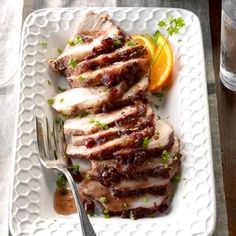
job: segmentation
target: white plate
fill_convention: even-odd
[[[108,12],[117,23],[129,33],[153,33],[156,28],[156,21],[171,16],[181,16],[185,18],[186,26],[179,36],[170,39],[173,46],[175,57],[175,66],[174,71],[175,83],[158,113],[172,124],[181,140],[183,145],[183,153],[182,176],[168,214],[160,217],[142,219],[134,221],[120,218],[105,219],[101,217],[91,218],[98,236],[171,236],[175,235],[182,236],[203,236],[212,234],[215,226],[216,211],[215,206],[215,194],[210,131],[203,46],[200,22],[196,15],[188,11],[179,9],[135,8],[94,8],[94,12]],[[53,209],[53,192],[55,188],[55,177],[53,173],[43,170],[39,163],[35,144],[34,115],[42,117],[46,115],[51,117],[52,113],[46,100],[56,93],[58,84],[62,83],[62,77],[58,81],[58,77],[48,69],[47,59],[57,56],[57,48],[64,48],[65,44],[72,32],[73,26],[82,13],[92,9],[88,8],[76,9],[70,8],[68,9],[45,9],[34,12],[25,20],[22,37],[22,70],[20,92],[18,131],[16,150],[16,157],[12,198],[10,227],[13,235],[81,235],[78,216],[74,215],[63,217],[56,214]],[[48,41],[47,49],[43,47],[39,42]],[[48,80],[53,81],[53,86],[48,85]]]

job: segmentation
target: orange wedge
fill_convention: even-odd
[[[169,87],[171,83],[171,74],[173,67],[173,55],[171,47],[168,41],[164,36],[160,35],[158,38],[158,42],[157,43],[158,47],[154,55],[150,70],[150,75],[149,90],[153,92],[157,92],[164,88]]]
[[[132,38],[138,43],[146,47],[146,48],[148,52],[148,57],[150,60],[151,61],[153,59],[155,52],[157,48],[155,44],[153,42],[150,36],[146,35],[132,35]]]

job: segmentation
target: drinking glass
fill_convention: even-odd
[[[236,91],[236,0],[223,0],[222,3],[222,9],[221,32],[221,47],[220,70],[220,77],[223,84],[228,88],[234,91]]]

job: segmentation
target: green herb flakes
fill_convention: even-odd
[[[61,93],[62,92],[66,91],[66,89],[61,87],[58,87],[58,89]]]
[[[133,41],[127,41],[125,44],[127,45],[125,46],[132,47],[136,46],[136,43]]]
[[[145,137],[143,140],[142,145],[143,148],[147,148],[150,142],[151,141],[149,137]]]
[[[49,80],[47,80],[48,85],[51,86],[52,84],[53,83]]]
[[[54,104],[54,100],[52,99],[48,99],[47,101],[49,105],[53,105]]]
[[[118,47],[118,45],[119,47],[122,43],[120,39],[117,39],[114,41],[114,45]]]
[[[40,42],[41,46],[44,46],[42,47],[46,48],[48,44],[46,41],[42,41]]]
[[[180,181],[180,176],[176,175],[171,179],[171,183],[176,184]]]
[[[62,98],[58,101],[61,103],[65,102],[64,101],[64,98]]]
[[[72,58],[71,58],[68,63],[74,70],[77,64],[76,60]]]
[[[59,48],[58,47],[57,52],[59,55],[62,54],[63,50]]]
[[[85,80],[85,77],[84,77],[81,75],[77,77],[78,80],[83,81]]]
[[[170,158],[170,153],[168,151],[164,150],[161,156],[161,157],[163,161],[163,162],[167,164]]]
[[[92,124],[93,124],[103,130],[107,130],[108,128],[108,126],[106,124],[102,123],[99,121],[92,118],[90,120],[91,125]]]
[[[149,201],[148,197],[145,196],[143,199],[143,202],[147,203]]]
[[[75,45],[74,41],[70,41],[72,40],[68,41],[69,46],[75,46]]]
[[[109,217],[110,219],[109,210],[108,209],[104,209],[103,212],[104,218],[108,219]]]
[[[60,173],[59,173],[57,177],[56,182],[58,188],[65,188],[67,183],[67,180],[64,174]]]
[[[83,44],[84,42],[83,43],[83,38],[82,37],[78,35],[79,36],[75,36],[77,37],[73,40],[68,41],[68,44],[71,46],[75,46],[77,44]]]
[[[63,125],[64,123],[64,121],[61,117],[57,116],[56,118],[55,116],[54,122],[57,124],[59,124]]]
[[[161,27],[165,27],[166,26],[166,22],[163,20],[162,20],[158,22],[158,26]]]
[[[108,202],[108,201],[107,197],[101,196],[103,197],[100,197],[99,201],[103,204],[107,204]]]
[[[122,203],[122,208],[124,209],[128,209],[128,204],[126,203]]]
[[[78,116],[80,118],[82,118],[88,116],[90,113],[86,111],[83,111],[79,113]]]
[[[73,171],[78,172],[80,169],[80,164],[78,163],[74,165],[73,166]]]

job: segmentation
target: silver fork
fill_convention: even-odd
[[[70,173],[67,169],[66,156],[64,150],[64,144],[63,146],[64,139],[64,135],[62,131],[62,126],[60,123],[59,127],[54,121],[53,126],[53,141],[50,137],[50,131],[48,119],[46,117],[46,138],[45,135],[45,129],[42,121],[36,116],[36,128],[37,142],[39,157],[40,162],[45,168],[50,169],[58,170],[63,173],[66,177],[70,186],[74,199],[77,210],[79,214],[82,232],[83,236],[96,236],[95,232],[85,211],[79,195],[78,189]],[[55,160],[55,153],[58,158]]]

